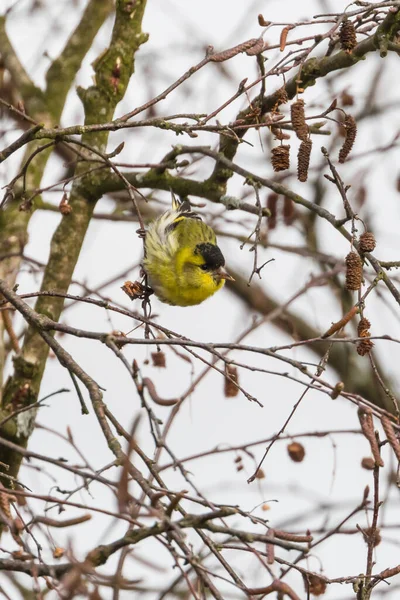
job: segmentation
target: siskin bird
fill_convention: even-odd
[[[216,236],[212,228],[207,225],[202,221],[200,216],[193,211],[188,200],[180,201],[173,197],[172,208],[164,213],[151,224],[146,234],[143,266],[148,278],[149,284],[161,301],[172,305],[183,306],[191,306],[201,303],[223,287],[226,279],[234,280],[224,269],[225,260],[221,251],[217,245]]]

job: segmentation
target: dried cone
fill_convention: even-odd
[[[53,558],[58,559],[63,557],[65,553],[65,549],[61,547],[55,547],[53,551]]]
[[[281,104],[286,104],[289,100],[289,99],[285,86],[282,86],[282,87],[278,89],[275,95],[276,95],[276,102],[273,108],[272,112],[276,112]]]
[[[286,133],[284,133],[280,127],[271,127],[271,133],[273,133],[274,137],[274,139],[281,141],[289,140],[290,139],[290,135]]]
[[[345,260],[346,266],[346,288],[349,290],[359,290],[361,287],[363,270],[362,272],[362,261],[357,252],[352,251],[347,255]]]
[[[226,397],[235,397],[239,394],[239,390],[235,383],[238,383],[238,376],[237,367],[230,365],[226,365],[225,370],[225,379],[224,392]]]
[[[360,237],[359,243],[360,251],[365,253],[366,252],[371,252],[375,249],[376,245],[376,241],[373,233],[368,231],[365,231]]]
[[[65,192],[61,201],[60,200],[59,209],[60,213],[65,216],[69,215],[72,211],[72,207],[69,203],[68,201],[68,197],[66,193]]]
[[[290,164],[290,157],[289,153],[290,149],[290,145],[280,145],[272,149],[272,155],[271,160],[274,171],[277,172],[285,170],[289,168]]]
[[[339,153],[339,162],[344,163],[352,148],[357,134],[357,127],[355,119],[350,115],[346,115],[344,120],[343,125],[345,129],[345,139],[342,147]]]
[[[137,299],[138,298],[142,298],[146,288],[139,282],[137,281],[133,282],[129,281],[126,281],[123,286],[121,286],[122,291],[124,291],[128,296],[131,300]]]
[[[153,361],[153,366],[163,368],[167,367],[166,366],[166,360],[165,353],[161,351],[159,351],[151,353],[152,363]]]
[[[303,445],[297,442],[292,442],[287,446],[287,450],[290,457],[294,462],[302,462],[305,456],[305,449]]]
[[[97,585],[92,591],[88,597],[88,600],[103,600],[103,598],[100,594]]]
[[[372,542],[373,547],[375,547],[380,544],[382,540],[379,528],[374,528],[370,527],[365,529],[364,529],[362,533],[363,533],[364,541],[368,544]]]
[[[346,19],[342,24],[340,29],[339,40],[340,38],[341,49],[345,51],[346,53],[351,54],[357,43],[355,26],[353,24],[350,20]]]
[[[341,93],[341,97],[340,98],[342,106],[350,106],[354,105],[354,97],[345,90]]]
[[[364,356],[369,353],[372,349],[374,345],[373,341],[369,339],[369,334],[368,332],[368,336],[357,344],[357,352],[360,356]]]
[[[291,119],[293,128],[298,138],[304,142],[308,141],[308,127],[305,120],[304,101],[303,99],[299,99],[293,103],[290,108],[291,110]]]
[[[360,321],[358,325],[358,337],[365,338],[359,342],[358,341],[357,348],[357,353],[361,356],[368,354],[375,344],[369,339],[370,335],[369,329],[371,325],[369,320],[364,317]]]
[[[310,573],[304,576],[306,590],[308,589],[309,593],[315,596],[319,596],[324,594],[326,590],[327,586],[326,581],[317,575]]]
[[[308,177],[308,170],[309,168],[311,151],[312,147],[312,143],[310,139],[302,142],[299,147],[298,156],[297,177],[300,182],[306,182]]]
[[[370,329],[371,325],[370,321],[366,318],[362,317],[358,325],[358,337],[366,337],[370,334],[368,330]]]
[[[374,470],[375,466],[375,460],[371,457],[364,457],[361,462],[361,465],[363,469],[368,470]]]

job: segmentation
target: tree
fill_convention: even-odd
[[[378,227],[389,228],[396,182],[385,182],[385,199],[378,205],[371,192],[379,175],[377,158],[397,156],[395,100],[381,83],[398,66],[400,20],[399,2],[360,2],[299,20],[256,14],[256,3],[246,15],[254,36],[235,33],[234,45],[205,46],[190,35],[198,59],[171,76],[173,48],[170,38],[162,52],[150,44],[161,15],[144,0],[65,2],[65,23],[53,24],[52,45],[69,32],[61,51],[50,50],[43,87],[22,63],[28,49],[19,46],[17,28],[28,18],[51,19],[51,3],[16,4],[0,20],[3,138],[4,191],[0,214],[1,509],[2,545],[3,594],[42,599],[48,587],[55,598],[124,598],[134,590],[146,597],[237,598],[273,596],[295,599],[325,594],[330,598],[395,594],[400,565],[393,563],[388,530],[399,528],[390,511],[400,453],[396,363],[399,261],[392,261],[393,245]],[[168,308],[148,294],[139,273],[146,225],[169,205],[171,193],[190,202],[216,230],[235,281],[211,300],[194,309]],[[47,260],[37,260],[29,248],[43,256],[45,240],[52,238]],[[95,252],[86,244],[93,231],[99,231]],[[89,85],[88,63],[95,55],[93,84]],[[375,143],[374,125],[389,135]],[[80,16],[74,28],[69,26],[67,15]],[[151,41],[141,25],[146,15]],[[236,489],[224,486],[228,474]],[[336,458],[331,468],[330,443]],[[73,91],[76,79],[86,82]]]

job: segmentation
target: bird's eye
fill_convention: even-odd
[[[208,270],[208,265],[206,264],[202,264],[204,265],[200,265],[200,268],[204,271]]]

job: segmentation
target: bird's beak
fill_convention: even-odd
[[[235,281],[235,279],[222,267],[221,267],[216,271],[216,275],[217,275],[219,279],[229,280],[231,281]]]

